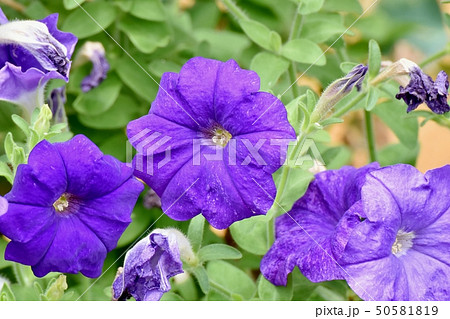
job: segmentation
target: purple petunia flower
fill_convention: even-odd
[[[442,114],[450,111],[450,107],[447,102],[449,83],[447,74],[443,71],[440,72],[437,77],[435,82],[433,82],[432,78],[426,74],[418,67],[413,67],[410,73],[410,82],[406,87],[400,86],[400,90],[396,97],[398,99],[403,99],[408,106],[407,113],[417,108],[421,103],[426,103],[433,113]]]
[[[123,268],[119,268],[118,274],[112,286],[113,296],[113,300],[125,300],[133,297],[138,301],[155,301],[160,300],[164,293],[168,292],[171,288],[169,281],[170,278],[178,274],[183,273],[182,264],[180,257],[180,250],[186,240],[184,236],[176,230],[172,229],[157,229],[140,241],[131,249],[126,254]]]
[[[450,200],[450,165],[431,170],[424,175],[411,166],[399,164],[370,172],[367,176],[361,191],[361,200],[344,215],[336,231],[345,234],[344,239],[336,247],[341,257],[337,260],[344,270],[344,275],[351,288],[363,299],[388,300],[450,300]]]
[[[97,42],[87,41],[82,47],[78,56],[76,60],[76,64],[81,64],[87,61],[91,61],[92,65],[92,69],[90,74],[83,79],[81,83],[81,88],[83,92],[87,92],[96,87],[104,80],[106,79],[110,66],[106,58],[105,54],[105,50],[101,42]]]
[[[331,170],[317,173],[314,180],[303,197],[295,203],[291,211],[277,218],[276,223],[276,239],[273,245],[261,261],[261,271],[264,276],[275,285],[286,285],[288,274],[294,270],[297,265],[305,277],[314,282],[344,279],[341,268],[336,264],[336,258],[333,254],[333,241],[340,238],[335,229],[343,215],[350,209],[354,203],[360,200],[360,189],[365,180],[366,173],[375,170],[379,167],[377,162],[358,169],[351,167],[344,167],[338,170]]]
[[[138,177],[142,179],[161,197],[162,207],[167,215],[176,220],[187,220],[202,213],[214,228],[226,228],[234,222],[257,215],[265,214],[271,207],[276,191],[272,175],[283,163],[286,150],[279,145],[287,140],[295,138],[295,132],[287,120],[287,113],[282,103],[274,95],[264,92],[258,92],[260,86],[258,75],[254,72],[241,69],[234,60],[223,62],[197,57],[188,61],[178,73],[165,73],[162,78],[160,89],[148,115],[132,122],[128,126],[127,133],[132,145],[137,149],[138,153],[133,162]]]
[[[68,273],[80,272],[89,277],[98,277],[101,273],[103,263],[108,251],[114,249],[120,236],[131,221],[130,216],[137,199],[144,186],[132,176],[133,170],[113,157],[104,154],[89,139],[81,134],[66,142],[51,144],[45,140],[39,143],[30,153],[28,163],[19,166],[15,178],[12,189],[5,197],[9,203],[8,211],[0,216],[0,232],[12,240],[5,250],[5,259],[32,266],[33,273],[39,277],[53,271]]]
[[[0,8],[0,99],[20,105],[30,114],[34,108],[42,106],[45,84],[51,79],[62,79],[67,81],[70,68],[70,61],[77,39],[73,34],[59,31],[57,27],[58,14],[53,14],[40,21],[15,21],[9,22]]]

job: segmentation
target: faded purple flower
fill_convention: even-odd
[[[233,60],[224,62],[197,57],[188,61],[178,73],[164,73],[160,89],[148,115],[131,122],[128,126],[127,132],[130,142],[139,151],[133,162],[136,175],[147,183],[161,198],[163,212],[175,220],[187,220],[201,213],[216,228],[222,229],[239,220],[266,213],[272,205],[276,190],[272,175],[281,165],[286,152],[280,145],[295,138],[295,131],[288,122],[286,109],[278,99],[270,93],[259,92],[259,76],[254,72],[241,69]]]
[[[169,280],[172,277],[183,272],[179,246],[179,236],[183,236],[182,239],[186,240],[183,235],[176,230],[172,229],[157,229],[140,241],[131,249],[126,254],[123,268],[119,268],[117,276],[112,286],[113,296],[113,300],[125,300],[133,297],[138,301],[155,301],[160,300],[164,293],[168,292],[171,288]]]
[[[53,114],[52,119],[53,124],[63,123],[67,123],[67,118],[65,110],[65,104],[67,100],[66,95],[66,86],[61,86],[63,87],[56,88],[52,90],[48,99],[47,102]]]
[[[39,107],[43,104],[45,84],[51,79],[62,79],[68,82],[68,75],[70,67],[70,61],[77,39],[73,34],[59,31],[57,27],[58,14],[53,14],[40,21],[15,21],[9,22],[0,8],[0,99],[5,100],[23,106],[27,111],[29,116],[35,107]]]
[[[424,175],[411,166],[403,164],[398,164],[368,173],[361,191],[361,200],[347,211],[336,230],[344,235],[344,239],[336,245],[336,251],[341,255],[338,261],[344,270],[344,275],[351,288],[364,300],[450,300],[450,165],[431,170]]]
[[[340,234],[336,233],[335,229],[343,215],[360,199],[360,189],[364,182],[367,172],[375,170],[379,167],[376,162],[359,169],[347,166],[337,170],[331,170],[317,173],[304,196],[295,203],[291,211],[277,218],[276,223],[276,239],[273,245],[261,261],[261,271],[264,277],[276,285],[286,285],[288,274],[297,266],[306,278],[314,282],[344,279],[341,268],[336,264],[336,258],[333,253],[333,240],[339,240]]]
[[[396,97],[398,99],[403,99],[408,106],[407,112],[410,112],[418,107],[421,103],[426,103],[433,113],[442,114],[450,111],[450,107],[447,102],[449,83],[447,74],[443,71],[440,72],[437,77],[435,82],[433,82],[432,78],[426,74],[418,67],[414,67],[410,73],[410,82],[406,87],[400,86],[400,90]]]
[[[161,208],[161,200],[160,198],[153,189],[149,189],[149,190],[145,195],[143,200],[143,204],[145,208],[150,209],[157,207],[157,208]]]
[[[91,73],[82,80],[81,84],[81,88],[83,92],[87,92],[96,87],[107,77],[107,73],[110,67],[105,55],[105,50],[101,42],[94,42],[88,41],[83,45],[77,58],[75,63],[80,64],[89,61],[92,63],[92,68]]]
[[[31,266],[35,275],[41,277],[50,272],[81,273],[88,277],[97,277],[101,274],[102,266],[108,252],[115,248],[119,238],[131,221],[130,216],[139,194],[143,189],[143,185],[133,177],[131,168],[112,157],[104,154],[89,139],[82,135],[78,135],[66,142],[51,144],[44,140],[33,149],[29,156],[28,164],[23,164],[18,167],[12,189],[5,197],[9,203],[8,211],[0,216],[0,232],[12,240],[5,250],[5,259]]]

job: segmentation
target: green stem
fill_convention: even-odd
[[[420,63],[419,66],[422,68],[434,61],[444,56],[449,53],[449,49],[447,46],[444,50],[440,51],[429,57]]]
[[[370,162],[376,162],[377,160],[376,149],[374,132],[373,131],[373,127],[372,123],[371,112],[364,110],[365,120],[366,132],[366,136],[368,145],[370,160]]]
[[[235,16],[237,20],[247,20],[249,19],[247,15],[231,0],[221,0],[228,10],[230,12]]]
[[[360,102],[365,96],[365,92],[360,92],[357,96],[346,105],[345,106],[341,108],[333,114],[333,117],[340,117],[344,115]]]
[[[303,15],[301,19],[299,17],[299,11],[300,7],[302,4],[302,2],[300,2],[295,13],[293,20],[288,38],[288,42],[296,38],[296,35],[299,34],[303,24]],[[296,65],[294,61],[291,61],[288,71],[290,82],[293,83],[292,89],[294,96],[294,98],[298,97],[300,94],[299,88],[297,84],[297,74]]]

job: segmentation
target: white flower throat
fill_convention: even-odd
[[[415,236],[414,232],[406,232],[402,230],[399,230],[396,236],[395,242],[394,242],[392,246],[391,251],[395,256],[399,257],[405,254],[413,245],[413,240]]]

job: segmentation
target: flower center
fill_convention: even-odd
[[[67,211],[69,207],[69,194],[65,193],[59,198],[59,199],[55,201],[53,205],[56,211],[56,212],[61,213],[67,212]]]
[[[226,130],[221,127],[217,127],[212,130],[212,136],[211,138],[214,143],[223,147],[225,147],[229,141],[232,137],[232,135]]]
[[[402,230],[399,230],[396,236],[395,242],[392,246],[391,250],[394,255],[398,257],[402,256],[402,255],[406,254],[407,250],[411,248],[413,245],[413,240],[415,236],[414,232],[406,232]]]

